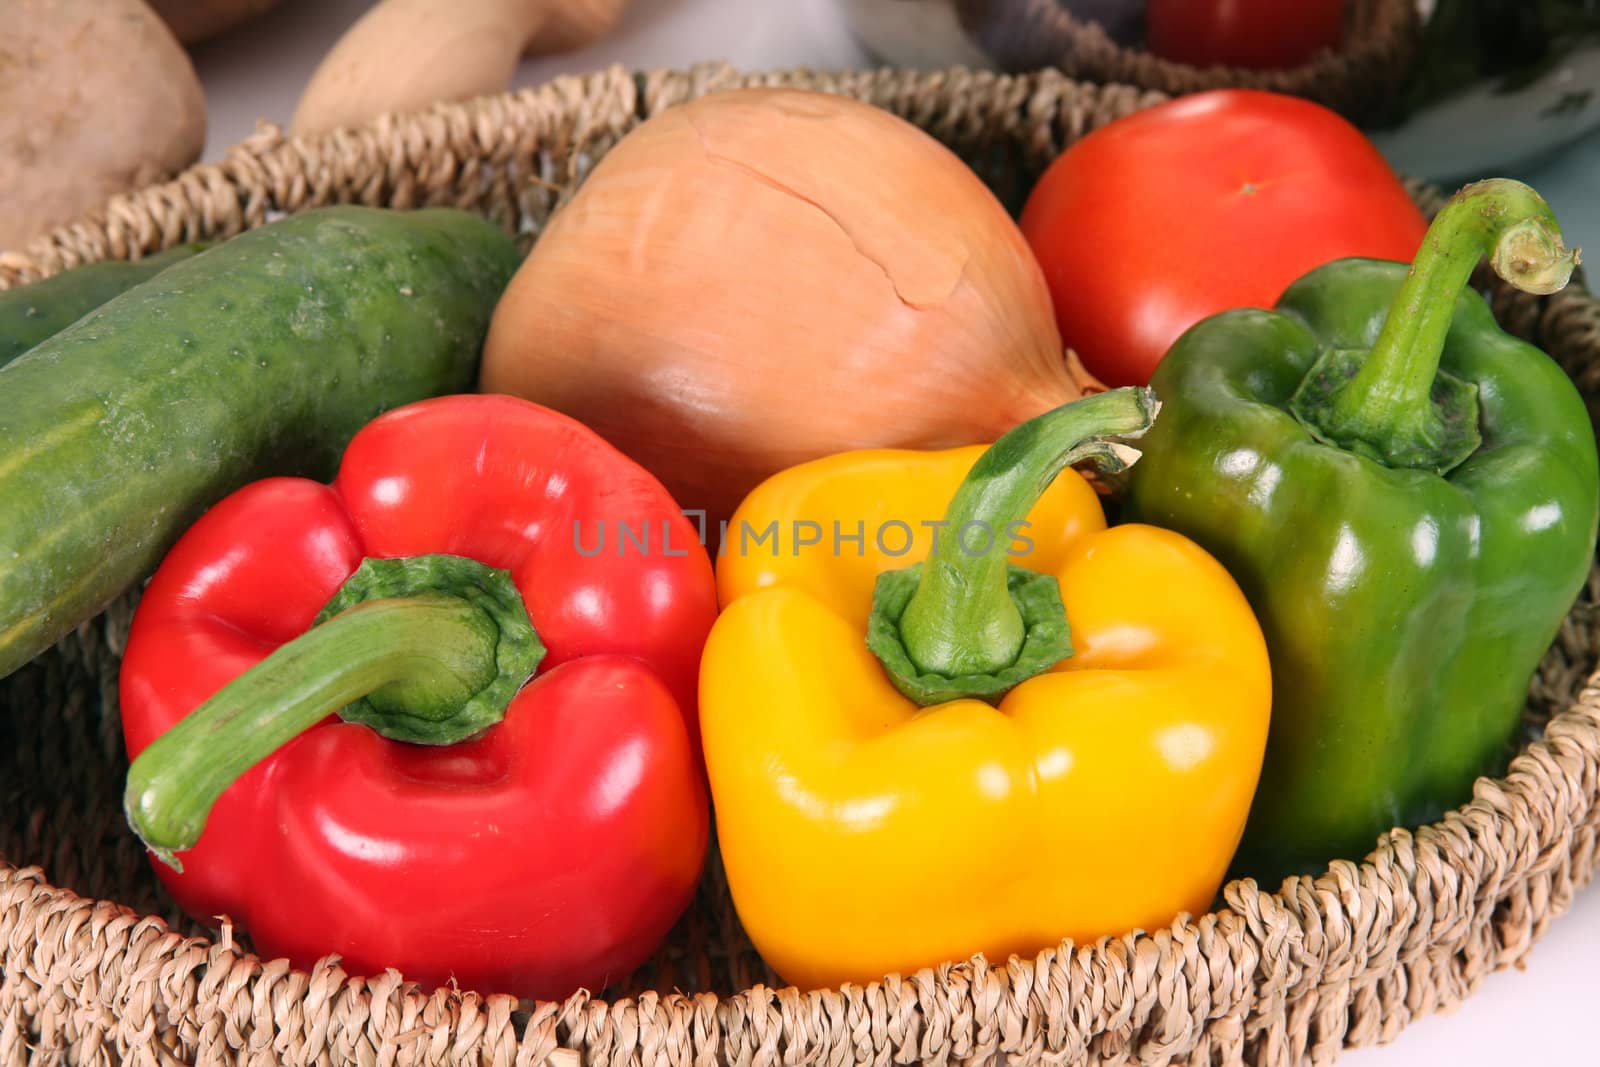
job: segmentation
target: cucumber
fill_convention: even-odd
[[[148,575],[180,533],[222,495],[268,474],[332,478],[345,445],[361,426],[389,408],[434,395],[472,390],[490,313],[521,259],[509,237],[484,219],[450,207],[409,211],[345,206],[312,210],[246,232],[123,293],[0,369],[0,675],[10,674]]]
[[[152,277],[168,266],[192,256],[209,246],[209,242],[193,242],[171,248],[136,261],[107,261],[79,266],[45,279],[0,293],[0,367],[119,294]]]

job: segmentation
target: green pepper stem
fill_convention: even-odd
[[[1037,576],[1009,564],[1014,535],[1044,491],[1067,466],[1090,460],[1107,472],[1121,471],[1137,459],[1139,452],[1115,439],[1136,439],[1150,427],[1160,404],[1148,388],[1123,388],[1080,399],[1023,423],[1002,437],[981,456],[950,501],[941,535],[927,561],[880,585],[880,593],[916,574],[915,587],[899,612],[895,629],[909,664],[892,664],[879,647],[873,647],[904,692],[907,672],[947,679],[994,675],[1016,666],[1034,626],[1019,602],[1021,584]],[[1046,670],[1070,652],[1058,590],[1052,595],[1060,643],[1039,670]],[[994,684],[979,681],[974,695],[993,695]],[[944,685],[935,685],[935,692],[948,699]]]
[[[1555,292],[1567,284],[1579,254],[1564,247],[1559,225],[1547,203],[1532,188],[1510,179],[1492,179],[1467,185],[1453,196],[1428,229],[1410,271],[1394,297],[1376,341],[1359,363],[1344,358],[1345,372],[1328,369],[1327,378],[1295,401],[1294,412],[1321,439],[1394,466],[1447,470],[1472,453],[1478,443],[1475,393],[1441,380],[1440,363],[1460,292],[1466,287],[1480,259],[1487,253],[1496,274],[1517,288],[1540,295]]]
[[[158,738],[131,763],[124,801],[129,824],[158,858],[181,871],[175,852],[194,846],[218,797],[240,776],[330,714],[371,726],[386,737],[439,746],[467,739],[502,718],[511,698],[533,672],[543,651],[509,575],[461,557],[427,556],[407,559],[366,561],[323,611],[327,619],[281,647],[229,683]]]

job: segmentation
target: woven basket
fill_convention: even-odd
[[[1177,94],[1226,87],[1260,88],[1312,98],[1358,121],[1376,118],[1392,103],[1407,80],[1419,46],[1421,26],[1416,0],[1346,0],[1345,28],[1339,49],[1290,68],[1262,70],[1216,66],[1201,67],[1161,58],[1144,49],[1119,45],[1098,22],[1075,18],[1062,0],[990,0],[988,5],[1003,11],[995,40],[977,42],[994,53],[1001,66],[1016,71],[1052,66],[1072,78],[1103,84],[1127,84]],[[1304,0],[1276,0],[1287,5]],[[906,20],[927,16],[907,15]]]
[[[332,958],[305,972],[255,957],[226,925],[217,938],[183,918],[162,894],[119,809],[125,767],[116,703],[118,657],[133,605],[130,595],[0,685],[0,1065],[50,1063],[605,1064],[762,1067],[859,1064],[1325,1064],[1344,1046],[1383,1042],[1415,1018],[1467,996],[1489,972],[1520,960],[1600,864],[1600,695],[1593,678],[1600,642],[1593,617],[1600,581],[1592,578],[1530,690],[1527,744],[1504,779],[1479,781],[1472,802],[1429,827],[1389,832],[1363,864],[1340,861],[1319,877],[1290,880],[1274,895],[1247,881],[1227,885],[1218,911],[1165,928],[1005,961],[967,960],[860,988],[807,992],[778,987],[741,931],[713,855],[699,897],[656,960],[617,988],[546,1004],[415,987],[396,974],[350,976]],[[0,284],[11,285],[85,261],[146,253],[187,239],[232,234],[282,213],[345,200],[401,206],[453,204],[485,213],[528,238],[602,153],[645,115],[715,89],[749,83],[805,85],[873,101],[932,131],[1005,189],[1023,189],[1049,158],[1086,131],[1159,98],[1128,87],[1085,87],[1052,72],[1019,77],[963,72],[738,75],[723,67],[633,76],[620,69],[309,140],[289,140],[267,127],[216,165],[197,166],[171,183],[115,200],[102,212],[0,259]],[[1600,305],[1576,285],[1549,299],[1497,293],[1500,321],[1553,352],[1590,398],[1600,398]],[[1437,190],[1417,189],[1425,204],[1437,206]]]

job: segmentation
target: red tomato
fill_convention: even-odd
[[[1146,12],[1146,47],[1151,53],[1171,60],[1201,66],[1218,65],[1251,68],[1282,68],[1303,64],[1321,49],[1337,50],[1343,32],[1344,0],[1148,0]]]
[[[1299,98],[1253,90],[1219,90],[1186,96],[1121,118],[1075,142],[1053,162],[1031,192],[1020,224],[1046,275],[1062,337],[1092,373],[1109,385],[1144,384],[1172,342],[1199,319],[1231,307],[1271,307],[1289,283],[1320,264],[1349,255],[1411,261],[1426,229],[1425,220],[1384,158],[1356,128],[1331,110]]]

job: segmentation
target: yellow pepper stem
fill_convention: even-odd
[[[1137,459],[1139,452],[1121,442],[1138,438],[1151,427],[1160,405],[1151,389],[1127,387],[1076,400],[1019,425],[997,441],[979,459],[950,502],[941,536],[926,562],[880,576],[875,591],[867,642],[901,692],[924,706],[964,697],[996,699],[1021,681],[1050,669],[1072,653],[1065,611],[1055,579],[1011,564],[1009,547],[1041,494],[1067,466],[1086,461],[1111,474],[1124,469]]]

